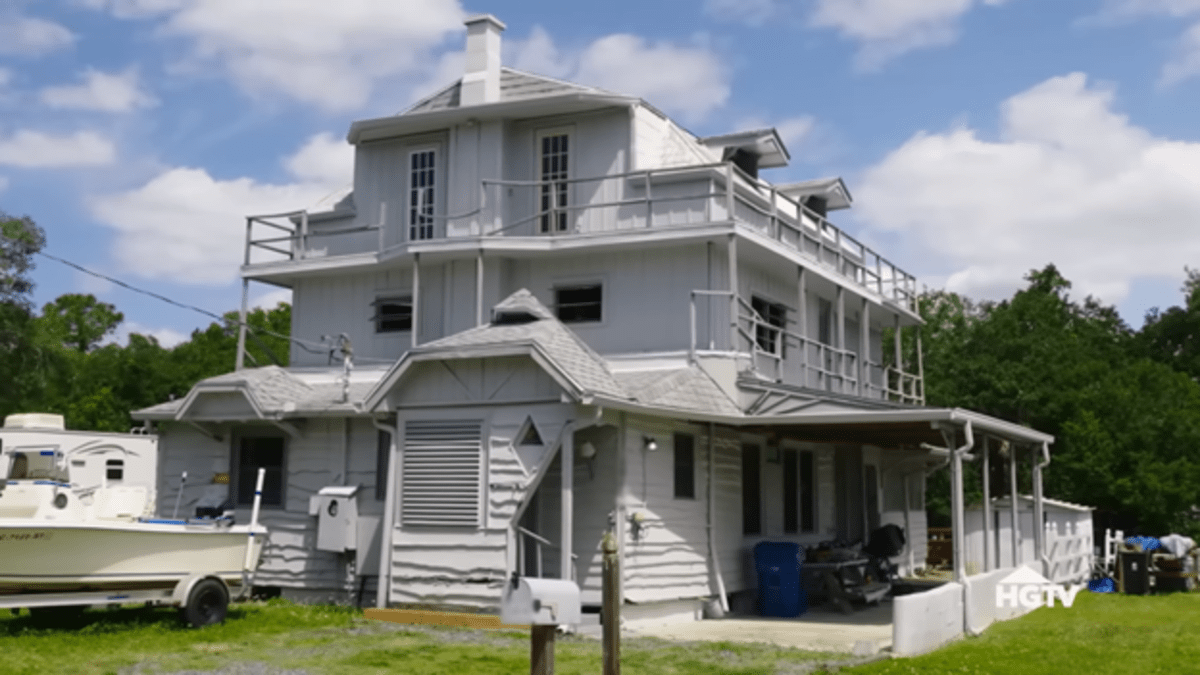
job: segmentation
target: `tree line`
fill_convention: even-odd
[[[1045,495],[1092,506],[1121,518],[1115,524],[1153,534],[1197,531],[1192,514],[1200,502],[1200,274],[1188,269],[1181,305],[1148,312],[1143,328],[1133,331],[1113,309],[1088,296],[1080,302],[1070,297],[1071,284],[1052,264],[1026,275],[1027,286],[1001,302],[982,302],[938,289],[920,296],[927,405],[971,409],[1055,435],[1051,463],[1045,473]],[[149,336],[130,334],[127,345],[104,343],[124,319],[115,307],[90,295],[66,294],[36,310],[30,301],[34,257],[45,244],[45,233],[30,219],[0,216],[0,371],[7,382],[0,389],[0,415],[18,412],[63,413],[70,429],[125,431],[133,425],[129,412],[185,395],[197,381],[233,370],[238,326],[236,311],[192,333],[189,340],[168,349]],[[251,311],[246,319],[255,337],[247,342],[248,365],[265,365],[287,357],[291,308],[283,302],[273,309]],[[927,503],[931,524],[948,523],[948,481],[944,471],[931,477]],[[1003,464],[996,456],[992,495],[1005,495],[1008,483]],[[965,481],[969,499],[980,499],[982,479],[973,465]],[[1021,469],[1021,491],[1028,494],[1030,470],[1027,463]],[[915,359],[915,343],[906,335],[907,356]]]

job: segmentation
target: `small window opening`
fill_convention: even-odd
[[[674,489],[674,497],[679,498],[695,498],[695,484],[694,437],[689,434],[674,434],[674,468],[675,472]]]
[[[412,316],[413,312],[411,297],[404,297],[381,299],[375,302],[375,314],[373,318],[376,333],[403,332],[412,331]]]
[[[602,320],[602,287],[599,283],[594,285],[562,287],[554,289],[557,318],[564,323],[598,322]]]
[[[120,459],[110,459],[106,461],[106,480],[122,480],[123,478],[124,461]]]
[[[521,431],[518,435],[519,440],[518,444],[522,446],[539,446],[545,444],[536,426],[531,418],[527,418]]]

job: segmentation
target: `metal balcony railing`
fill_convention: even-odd
[[[550,182],[498,180],[483,180],[471,203],[434,204],[431,216],[423,203],[416,216],[404,207],[402,193],[368,207],[369,213],[310,213],[302,211],[247,218],[245,263],[383,253],[419,241],[473,237],[554,237],[694,227],[717,223],[736,223],[858,285],[915,312],[916,279],[802,204],[764,182],[751,178],[731,163],[687,167],[628,172]],[[407,222],[415,216],[420,223]]]

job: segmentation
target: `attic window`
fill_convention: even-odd
[[[528,417],[518,435],[518,445],[523,446],[540,446],[545,444],[538,430],[531,417]]]
[[[750,177],[756,179],[758,178],[758,166],[759,160],[758,156],[738,147],[725,160],[731,162]]]
[[[600,322],[602,318],[602,284],[558,287],[554,289],[556,312],[557,318],[564,323]]]
[[[374,302],[375,314],[373,318],[376,333],[403,332],[412,331],[412,302],[411,297],[405,296],[404,297],[382,298]]]
[[[809,196],[804,199],[804,206],[817,215],[823,218],[827,217],[828,205],[828,201],[825,197],[815,196]]]

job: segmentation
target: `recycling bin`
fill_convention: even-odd
[[[786,542],[759,542],[754,549],[755,566],[758,580],[758,589],[761,616],[795,617],[807,611],[807,594],[801,583],[802,550],[798,544]]]

